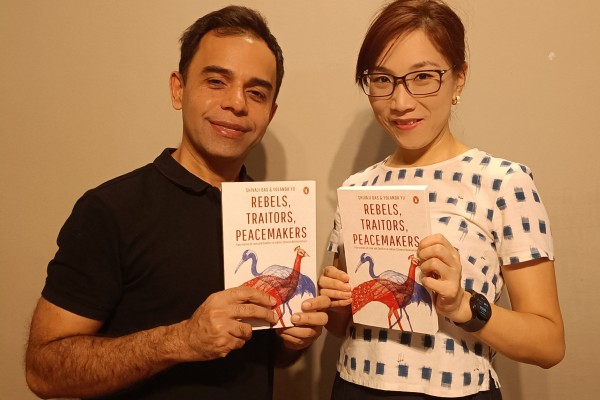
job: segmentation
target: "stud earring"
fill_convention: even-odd
[[[460,103],[460,97],[458,94],[456,97],[452,99],[452,105],[456,105]]]

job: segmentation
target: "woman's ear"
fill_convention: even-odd
[[[465,85],[468,69],[468,64],[466,61],[462,66],[458,67],[456,67],[457,71],[456,72],[456,85],[455,89],[454,96],[460,96],[461,93]]]

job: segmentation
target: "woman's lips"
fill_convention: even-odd
[[[403,119],[399,120],[396,120],[392,121],[393,125],[397,128],[401,130],[411,130],[418,126],[421,121],[421,119]]]

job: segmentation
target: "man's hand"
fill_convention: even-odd
[[[181,337],[183,344],[189,347],[189,361],[204,361],[224,357],[233,350],[241,348],[252,336],[252,326],[245,320],[252,319],[263,320],[270,324],[277,323],[277,316],[271,309],[276,303],[275,299],[267,294],[255,288],[241,286],[212,294],[196,311],[191,318],[183,323],[183,331]]]

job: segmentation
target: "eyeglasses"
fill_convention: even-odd
[[[379,73],[365,73],[360,76],[361,85],[366,95],[370,97],[386,97],[392,95],[399,82],[402,82],[407,92],[413,95],[427,95],[435,93],[439,91],[441,87],[443,75],[451,69],[445,70],[424,70],[414,71],[400,77],[389,74]]]

